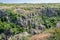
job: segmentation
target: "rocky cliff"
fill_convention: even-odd
[[[15,24],[25,28],[25,29],[29,29],[29,26],[32,25],[32,28],[37,29],[41,29],[42,30],[44,28],[46,27],[40,25],[44,25],[39,22],[44,21],[43,18],[43,16],[48,17],[50,17],[57,16],[55,17],[60,16],[59,13],[59,8],[29,8],[30,12],[26,12],[28,11],[22,9],[22,8],[19,7],[15,9],[15,12],[10,12],[10,14],[8,10],[8,12],[5,10],[1,10],[0,8],[0,19],[3,21],[11,22]],[[5,19],[1,19],[4,17],[5,17]],[[16,13],[16,14],[13,13],[17,12]],[[13,9],[12,11],[14,11]],[[33,10],[33,11],[32,12],[32,10]]]

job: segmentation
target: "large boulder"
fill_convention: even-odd
[[[56,27],[56,28],[60,28],[60,22],[57,22]]]

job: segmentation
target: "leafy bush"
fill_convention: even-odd
[[[12,35],[19,33],[20,32],[18,28],[12,28],[10,29],[11,33],[12,34],[14,34]]]
[[[56,29],[55,30],[55,36],[56,40],[60,40],[60,28]]]
[[[42,19],[44,23],[44,25],[47,27],[45,28],[55,27],[57,22],[58,22],[59,19],[60,21],[59,17],[58,17],[52,16],[54,17],[45,17]]]

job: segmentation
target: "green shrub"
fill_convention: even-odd
[[[10,30],[11,34],[14,34],[12,35],[19,33],[19,29],[17,28],[11,28]]]
[[[55,34],[56,40],[60,40],[60,28],[56,29],[55,30]]]

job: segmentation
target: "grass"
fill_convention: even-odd
[[[51,7],[56,8],[60,8],[59,5],[60,7],[60,3],[49,3],[43,4],[45,3],[39,4],[29,4],[25,3],[19,4],[8,4],[0,3],[0,6],[16,6],[27,7],[37,7],[35,8],[40,7]]]

